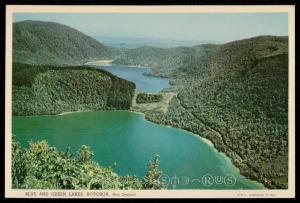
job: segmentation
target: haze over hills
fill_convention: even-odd
[[[154,122],[181,128],[188,130],[211,140],[217,149],[230,157],[235,165],[239,167],[241,173],[264,184],[267,188],[287,188],[288,166],[288,37],[260,36],[219,45],[207,44],[188,47],[162,48],[144,46],[131,49],[116,50],[105,46],[92,38],[66,26],[47,22],[24,21],[14,24],[14,61],[37,64],[67,64],[82,63],[93,58],[102,59],[114,59],[113,64],[132,65],[144,65],[153,67],[151,75],[169,77],[173,86],[169,89],[164,91],[176,92],[177,96],[172,99],[166,113],[156,112],[146,112],[146,118]],[[59,89],[57,78],[60,73],[56,70],[44,73],[38,72],[36,75],[37,81],[43,81],[34,86],[38,90],[40,84],[46,87],[47,80],[57,91],[53,96],[64,95],[64,91],[69,90],[66,83],[66,89]],[[22,98],[24,93],[23,89],[14,92],[14,98]],[[125,96],[127,104],[132,95],[132,86],[128,84],[129,88],[128,93],[129,97]],[[82,90],[80,83],[72,82],[72,88]],[[114,99],[123,91],[117,88],[114,95]],[[18,108],[21,112],[27,104],[22,104]],[[66,91],[74,98],[77,93]],[[19,78],[17,82],[21,82],[27,78]],[[75,77],[79,80],[79,75],[74,73]],[[41,89],[38,93],[43,93],[45,88]],[[68,104],[73,102],[67,98]],[[119,99],[117,104],[123,104]],[[63,78],[70,78],[67,74]],[[87,73],[84,77],[90,77]],[[26,72],[24,67],[22,73]],[[76,105],[72,110],[76,110]],[[50,90],[49,95],[53,94]]]
[[[68,26],[53,22],[33,21],[28,20],[24,21],[13,23],[13,61],[26,62],[24,63],[47,64],[63,65],[68,64],[81,64],[90,60],[97,59],[108,59],[114,54],[114,50],[100,43],[91,37],[86,35],[79,31]]]
[[[219,42],[206,41],[204,40],[179,40],[165,39],[150,37],[135,37],[137,38],[131,37],[120,37],[100,36],[92,36],[96,39],[103,44],[117,48],[131,49],[135,48],[148,46],[153,47],[168,48],[172,48],[182,46],[193,46],[203,44],[213,43],[215,44]]]

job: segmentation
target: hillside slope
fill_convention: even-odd
[[[193,63],[190,62],[198,58],[204,58],[208,53],[216,48],[216,45],[208,44],[205,45],[201,45],[190,47],[161,48],[153,47],[141,47],[133,49],[126,50],[121,54],[117,56],[113,62],[115,64],[128,65],[132,65],[149,66],[154,68],[150,74],[150,75],[155,76],[164,76],[171,77],[176,76],[179,72],[175,71],[181,67],[182,71]]]
[[[152,121],[186,129],[211,140],[217,149],[227,154],[240,169],[242,174],[259,181],[269,188],[287,188],[288,166],[288,42],[287,37],[262,36],[254,38],[237,41],[218,46],[204,57],[200,58],[194,58],[184,69],[180,67],[176,69],[177,74],[170,74],[177,85],[178,95],[171,100],[167,114],[162,114],[158,112],[147,113],[147,118]]]
[[[103,45],[93,38],[88,36],[73,28],[60,24],[52,22],[34,21],[26,20],[28,21],[24,21],[13,23],[13,61],[32,64],[42,64],[67,65],[82,64],[90,60],[97,59],[108,59],[117,51]]]
[[[12,105],[13,115],[33,115],[56,114],[71,111],[76,111],[110,109],[128,109],[130,108],[135,89],[135,84],[126,80],[117,77],[105,71],[81,66],[60,67],[40,65],[32,65],[17,63],[13,63],[13,94]]]

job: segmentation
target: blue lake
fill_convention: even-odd
[[[137,90],[150,93],[157,93],[163,89],[169,87],[169,79],[160,77],[151,77],[143,75],[147,70],[148,72],[150,68],[144,67],[133,67],[116,65],[113,65],[109,66],[95,66],[107,71],[121,78],[126,79],[135,83],[136,85]]]

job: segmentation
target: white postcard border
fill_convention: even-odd
[[[5,156],[5,197],[10,198],[155,198],[243,198],[290,198],[295,197],[295,6],[291,5],[283,5],[229,6],[149,6],[97,6],[73,5],[63,6],[45,5],[41,6],[35,5],[6,5],[6,51],[5,55],[6,59],[5,66]],[[23,13],[45,13],[43,12],[52,13],[200,13],[270,13],[281,12],[288,13],[289,25],[289,93],[289,161],[288,184],[288,189],[277,190],[203,190],[199,189],[195,190],[96,190],[43,190],[11,189],[11,160],[12,108],[12,31],[13,13]],[[98,192],[99,194],[95,196],[87,196],[93,192]],[[111,196],[98,195],[107,192]],[[113,193],[121,195],[113,197]],[[79,195],[83,194],[83,196],[74,196]]]

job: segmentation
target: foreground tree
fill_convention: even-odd
[[[146,189],[162,189],[162,185],[159,180],[160,177],[162,173],[158,168],[159,166],[159,155],[156,155],[154,158],[149,160],[148,167],[148,171],[144,178],[143,187]]]
[[[93,153],[89,147],[84,145],[77,151],[77,155],[73,158],[69,147],[66,152],[61,152],[53,147],[49,147],[47,141],[29,142],[27,148],[22,148],[19,142],[18,143],[13,136],[12,149],[12,184],[13,188],[24,189],[160,189],[158,166],[159,162],[158,157],[156,157],[148,163],[149,170],[145,177],[145,182],[134,176],[121,176],[113,172],[111,167],[105,167],[101,166],[92,160]]]

